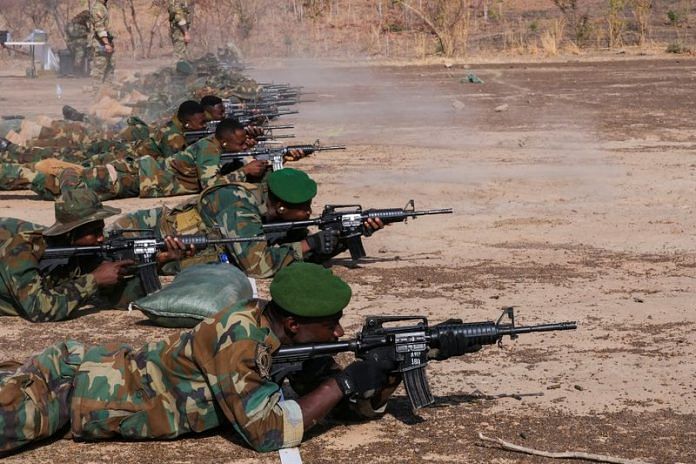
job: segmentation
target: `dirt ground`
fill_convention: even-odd
[[[296,163],[320,182],[316,211],[326,204],[359,203],[366,207],[401,207],[411,198],[419,209],[454,207],[455,215],[423,218],[390,227],[365,241],[368,257],[356,267],[341,255],[332,268],[352,285],[355,295],[346,316],[347,334],[358,331],[362,317],[375,314],[425,315],[434,323],[454,316],[474,322],[498,318],[500,306],[517,306],[518,324],[576,320],[578,331],[527,335],[469,356],[431,364],[427,370],[437,405],[412,415],[403,390],[398,391],[383,419],[363,424],[323,423],[300,447],[305,462],[410,462],[541,463],[550,460],[504,451],[477,440],[478,432],[546,451],[576,450],[658,463],[696,463],[696,392],[695,231],[696,134],[690,121],[695,103],[696,60],[679,58],[586,62],[409,67],[320,67],[312,63],[253,68],[250,73],[262,81],[289,82],[314,93],[295,118],[297,142],[345,143],[348,151],[323,153]],[[232,430],[168,442],[146,443],[81,443],[60,439],[9,458],[6,462],[278,462],[278,454],[259,455],[240,445]],[[109,311],[85,314],[67,322],[37,325],[6,317],[0,324],[0,357],[21,358],[53,342],[70,337],[92,344],[117,341],[138,344],[176,332],[149,325],[140,313]],[[0,80],[1,113],[58,114],[61,103],[85,104],[81,81],[62,81],[63,100],[55,99],[55,79],[27,80],[11,77],[8,70]],[[51,224],[53,204],[35,200],[30,192],[0,193],[0,214]],[[132,199],[110,202],[126,211],[158,205],[162,201]],[[475,73],[484,84],[467,83],[467,74]]]

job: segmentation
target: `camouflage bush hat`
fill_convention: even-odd
[[[317,195],[317,184],[305,172],[290,168],[285,168],[268,174],[267,181],[269,189],[276,197],[285,202],[293,204],[301,204],[309,201]]]
[[[59,198],[55,201],[55,211],[56,223],[43,231],[43,235],[48,236],[57,236],[67,233],[76,228],[87,223],[104,219],[111,216],[121,213],[120,209],[102,205],[95,192],[89,189],[83,188],[63,192]]]
[[[317,264],[298,262],[282,269],[276,274],[270,286],[270,291],[272,299],[276,304],[289,313],[303,317],[325,317],[339,314],[348,304],[352,294],[350,287],[340,278],[327,269]]]

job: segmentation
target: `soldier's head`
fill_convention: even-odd
[[[286,168],[270,173],[266,179],[269,193],[267,218],[268,222],[306,220],[311,216],[312,210],[311,206],[312,200],[317,195],[317,183],[304,172],[291,168]]]
[[[219,121],[225,118],[225,107],[222,99],[213,95],[209,95],[205,96],[201,99],[201,104],[205,110],[207,121]]]
[[[340,322],[344,309],[351,299],[351,289],[342,279],[336,276],[329,270],[317,264],[298,262],[284,268],[277,272],[270,286],[271,300],[264,311],[272,324],[276,333],[284,344],[333,342],[345,334]]]
[[[178,108],[177,117],[184,127],[184,130],[189,131],[199,131],[205,129],[206,123],[205,111],[201,105],[195,101],[190,100],[182,103]]]
[[[43,231],[43,235],[52,240],[77,246],[88,246],[100,244],[104,239],[104,219],[120,213],[120,209],[103,205],[95,193],[91,189],[83,188],[64,191],[55,203],[55,211],[56,223]]]
[[[215,137],[219,142],[225,151],[231,153],[239,152],[248,149],[247,140],[247,134],[244,126],[236,119],[226,118],[219,123],[216,128]]]

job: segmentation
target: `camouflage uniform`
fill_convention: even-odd
[[[60,193],[59,179],[52,175],[45,174],[35,170],[31,166],[9,163],[3,163],[0,167],[0,190],[31,190],[37,193],[41,199],[48,200],[54,200]]]
[[[72,19],[66,26],[66,44],[72,55],[74,71],[79,75],[84,75],[86,71],[86,60],[88,55],[90,42],[89,39],[89,11],[83,11]]]
[[[271,354],[280,347],[280,341],[272,331],[257,301],[250,301],[222,310],[214,318],[206,319],[195,328],[160,342],[149,343],[137,351],[127,345],[115,344],[85,349],[82,344],[72,341],[57,344],[28,360],[17,369],[17,364],[6,364],[5,372],[0,371],[0,430],[4,439],[0,444],[0,451],[9,451],[50,436],[69,422],[73,438],[84,440],[106,439],[119,437],[129,439],[171,439],[190,432],[200,432],[231,424],[250,446],[259,451],[269,451],[298,445],[303,437],[303,416],[298,403],[292,400],[282,401],[281,387],[270,379]],[[308,377],[317,373],[304,373]]]
[[[97,294],[96,282],[91,274],[82,274],[79,268],[65,266],[55,270],[49,276],[40,270],[39,260],[47,244],[41,233],[43,227],[16,219],[0,219],[0,315],[21,316],[34,322],[63,320]]]
[[[142,156],[149,155],[155,158],[159,158],[171,156],[185,149],[187,144],[185,136],[183,123],[175,115],[169,122],[155,131],[150,138],[141,144],[142,146],[137,152]]]
[[[150,198],[198,193],[210,187],[215,185],[246,181],[246,174],[240,169],[223,176],[219,175],[221,161],[220,156],[224,151],[219,141],[212,135],[200,140],[186,149],[157,162],[146,157],[140,158],[140,197],[145,198]]]
[[[109,38],[109,42],[114,44],[109,31],[109,17],[108,8],[104,0],[95,0],[92,4],[90,11],[90,18],[92,33],[93,58],[91,74],[92,78],[99,83],[110,82],[113,80],[115,64],[114,63],[113,53],[108,54],[103,51],[104,47],[102,42],[104,38]]]
[[[153,229],[162,237],[167,235],[198,234],[210,235],[219,234],[223,237],[251,237],[263,234],[263,224],[267,211],[268,196],[265,184],[255,184],[237,183],[213,187],[170,210],[166,208],[157,208],[139,211],[119,217],[108,230],[129,229]],[[219,252],[226,251],[227,258],[249,276],[261,278],[270,278],[279,270],[293,262],[305,259],[311,259],[311,255],[303,256],[301,241],[273,245],[267,242],[252,242],[233,244],[210,251],[207,261],[217,260]],[[201,255],[189,259],[200,261]],[[187,266],[185,258],[181,265]]]
[[[184,33],[181,29],[189,30],[192,19],[192,9],[187,0],[167,0],[170,28],[170,35],[174,49],[174,53],[178,60],[187,60],[187,45],[184,40]]]

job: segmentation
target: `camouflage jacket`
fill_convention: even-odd
[[[198,209],[203,220],[207,223],[218,225],[224,237],[251,237],[263,234],[263,224],[266,220],[268,196],[266,183],[258,184],[235,183],[233,184],[217,186],[202,192],[198,200]],[[300,241],[273,245],[266,242],[250,242],[234,244],[228,247],[234,261],[247,275],[260,278],[270,278],[279,270],[295,261],[300,261],[304,258]]]
[[[82,275],[80,268],[66,266],[56,269],[48,275],[41,271],[39,265],[40,258],[47,245],[41,233],[43,227],[16,219],[0,219],[0,315],[18,315],[35,322],[63,320],[97,293],[98,289],[94,277],[90,274]]]
[[[168,6],[169,21],[172,26],[187,27],[191,22],[192,11],[188,1],[186,0],[168,0],[167,4]]]
[[[299,444],[303,436],[303,421],[301,409],[295,400],[281,401],[281,388],[270,379],[271,355],[281,344],[270,328],[262,310],[255,300],[222,310],[214,317],[203,321],[194,329],[171,337],[165,341],[150,343],[137,351],[126,345],[110,345],[92,348],[86,352],[75,379],[70,407],[72,432],[75,438],[94,439],[117,437],[132,439],[170,439],[189,432],[200,432],[229,424],[257,451],[270,451]]]
[[[178,117],[174,116],[169,122],[155,130],[153,135],[137,144],[136,150],[140,156],[144,156],[148,155],[158,159],[171,156],[185,149],[187,144],[184,134],[184,127]]]
[[[99,46],[103,38],[111,37],[109,30],[109,15],[108,8],[104,0],[94,0],[90,9],[90,25],[92,32],[93,43]]]
[[[196,192],[200,192],[212,186],[234,182],[246,182],[246,174],[240,169],[223,176],[219,175],[221,161],[220,156],[224,151],[219,141],[212,135],[196,142],[185,150],[175,154],[170,158],[166,160],[168,170],[177,174],[180,179],[196,185]]]
[[[236,183],[213,187],[171,209],[161,208],[142,210],[119,217],[109,229],[155,229],[161,236],[181,234],[202,234],[209,235],[218,234],[224,237],[250,237],[263,234],[263,225],[267,211],[268,196],[265,190],[265,184]],[[230,260],[249,276],[260,278],[270,278],[283,267],[304,258],[300,241],[278,244],[271,244],[267,242],[252,242],[228,245],[224,249]],[[183,260],[182,267],[187,266],[189,260],[193,263],[200,262],[201,255]],[[218,253],[207,253],[214,260],[218,258]]]

